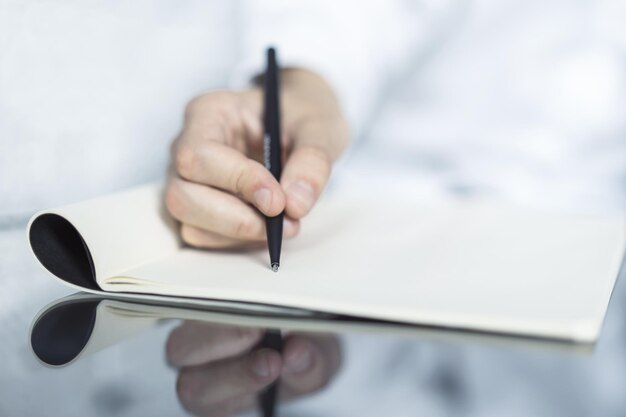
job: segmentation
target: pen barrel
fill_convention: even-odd
[[[264,82],[264,165],[278,181],[281,175],[281,160],[280,97],[280,77],[276,57],[276,53],[273,48],[269,48],[267,52],[267,67]]]
[[[275,50],[272,48],[267,49],[267,67],[264,80],[264,113],[263,117],[265,134],[264,137],[264,165],[272,174],[278,180],[280,180],[281,172],[281,145],[280,112],[280,88],[279,69],[277,63]],[[270,258],[270,266],[276,271],[280,263],[280,256],[282,243],[283,225],[283,212],[276,217],[266,217],[266,229],[268,246]]]

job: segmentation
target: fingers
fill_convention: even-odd
[[[260,146],[262,135],[260,117],[260,94],[254,90],[246,93],[222,92],[213,92],[199,97],[191,101],[187,108],[184,129],[176,143],[173,159],[178,175],[190,181],[207,185],[240,195],[266,215],[271,216],[277,215],[284,210],[284,196],[278,183],[268,171],[258,162],[245,156]]]
[[[206,365],[182,369],[179,375],[177,383],[177,394],[183,406],[191,412],[214,415],[235,409],[250,405],[250,396],[270,384],[279,377],[282,364],[280,353],[270,349],[261,349],[243,357],[239,357],[219,362],[210,363]]]
[[[195,246],[216,248],[236,246],[246,242],[262,242],[266,240],[265,219],[258,211],[231,194],[209,187],[172,177],[168,184],[165,197],[166,206],[173,217],[182,222],[181,234],[184,240],[188,243]],[[284,232],[287,238],[295,236],[299,231],[299,222],[287,219],[285,223]]]
[[[263,333],[259,328],[250,328],[210,325],[200,322],[186,321],[171,332],[166,343],[166,353],[168,361],[174,366],[179,367],[197,365],[238,355],[248,350],[259,341]]]
[[[281,182],[286,198],[286,214],[292,218],[299,219],[308,214],[318,199],[329,179],[332,164],[345,148],[348,134],[346,125],[342,117],[318,116],[297,118],[287,132],[288,136],[292,138],[292,149],[282,173]]]
[[[202,185],[185,181],[178,178],[173,178],[168,186],[166,197],[166,204],[172,216],[185,224],[217,233],[224,236],[245,240],[262,240],[264,236],[264,226],[263,217],[255,210],[233,195]]]
[[[194,99],[187,107],[184,129],[172,148],[173,167],[178,178],[170,182],[166,196],[166,204],[172,215],[182,223],[181,232],[186,242],[197,247],[222,248],[253,246],[265,240],[264,218],[246,202],[255,207],[264,215],[272,217],[284,211],[286,215],[285,236],[290,238],[298,232],[300,219],[309,213],[327,184],[332,163],[347,145],[347,127],[331,91],[321,78],[308,73],[290,72],[288,84],[292,87],[285,90],[284,138],[288,154],[280,183],[255,159],[262,155],[262,94],[258,88],[239,92],[212,92]]]
[[[176,151],[175,162],[176,170],[181,177],[190,181],[215,187],[232,193],[241,195],[244,199],[254,205],[264,214],[268,216],[275,216],[281,213],[285,206],[285,199],[281,187],[269,171],[258,162],[248,158],[238,150],[225,144],[214,141],[203,141],[186,137],[184,132]]]
[[[282,355],[284,364],[281,375],[283,391],[283,397],[288,398],[296,397],[316,391],[327,385],[339,368],[341,359],[340,349],[336,336],[310,336],[294,334],[286,339]]]
[[[181,227],[181,234],[183,241],[190,245],[198,248],[221,249],[229,249],[233,248],[244,249],[250,249],[257,248],[262,245],[265,241],[245,241],[227,237],[191,226],[183,224]],[[287,239],[294,237],[298,234],[300,227],[300,221],[285,218],[283,225],[283,237]]]
[[[331,160],[328,154],[324,151],[318,148],[306,146],[307,147],[296,147],[291,154],[283,170],[281,182],[286,198],[285,212],[290,218],[299,219],[307,215],[318,199],[324,188],[330,175],[331,169]]]

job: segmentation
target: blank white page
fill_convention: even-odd
[[[460,202],[434,207],[401,200],[373,202],[335,195],[321,202],[304,221],[300,237],[284,242],[280,272],[269,270],[267,250],[239,253],[214,252],[185,249],[163,259],[141,265],[99,282],[105,291],[124,291],[266,303],[401,322],[587,341],[597,338],[623,257],[626,233],[624,217],[564,215],[489,204],[484,202]]]

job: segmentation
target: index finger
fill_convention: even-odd
[[[216,187],[241,196],[247,201],[254,205],[264,214],[268,216],[276,216],[283,211],[285,204],[284,194],[277,181],[267,169],[258,162],[248,158],[239,151],[225,144],[210,140],[204,141],[192,141],[183,136],[178,144],[176,152],[175,163],[178,174],[187,180]]]

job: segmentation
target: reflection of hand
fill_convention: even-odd
[[[257,393],[280,377],[279,398],[283,400],[311,393],[325,386],[340,366],[340,347],[336,336],[295,333],[285,335],[282,354],[267,348],[255,349],[263,334],[263,329],[231,327],[198,322],[186,322],[171,332],[166,345],[167,358],[171,364],[180,368],[177,384],[177,394],[183,406],[192,413],[203,416],[228,415],[256,407]]]

